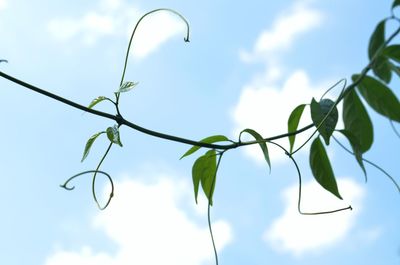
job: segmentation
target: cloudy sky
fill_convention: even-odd
[[[323,91],[338,81],[360,71],[367,63],[367,48],[369,36],[379,20],[390,14],[391,1],[339,0],[335,1],[301,0],[267,1],[253,0],[235,3],[231,1],[152,1],[106,0],[75,2],[39,0],[35,1],[0,0],[0,59],[7,59],[9,63],[0,65],[0,70],[85,105],[98,96],[112,96],[118,86],[129,35],[141,14],[156,8],[164,7],[176,9],[189,21],[191,33],[190,43],[184,43],[185,24],[175,16],[165,12],[156,13],[144,20],[134,39],[126,79],[140,84],[121,99],[121,110],[125,118],[147,128],[196,140],[220,133],[236,140],[241,129],[252,128],[267,136],[285,133],[288,116],[294,107],[320,97]],[[65,106],[0,79],[0,106],[2,150],[0,154],[1,177],[0,264],[74,265],[171,264],[200,265],[215,264],[207,224],[207,205],[203,196],[195,205],[191,180],[191,167],[194,157],[178,160],[189,146],[150,137],[126,128],[121,129],[123,148],[113,147],[102,168],[113,176],[115,183],[115,196],[106,211],[99,211],[91,196],[90,176],[86,175],[74,181],[75,190],[68,192],[58,187],[69,177],[81,171],[94,169],[107,146],[107,138],[99,137],[86,161],[80,164],[85,141],[95,133],[113,125],[110,121]],[[272,171],[270,175],[258,147],[230,151],[224,157],[219,173],[212,210],[213,227],[221,264],[400,264],[400,196],[388,179],[374,168],[368,168],[368,183],[352,157],[333,143],[328,150],[344,201],[338,200],[317,185],[310,174],[306,150],[295,154],[304,174],[302,207],[304,211],[324,211],[352,205],[355,210],[320,216],[302,216],[297,213],[298,180],[295,170],[283,154],[271,146]],[[370,111],[374,124],[375,146],[366,155],[400,180],[396,147],[399,143],[386,119]],[[109,186],[100,178],[97,188],[101,203],[105,201]],[[112,112],[112,106],[103,103],[96,108]]]

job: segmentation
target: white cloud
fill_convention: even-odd
[[[251,128],[257,131],[265,137],[277,135],[287,132],[287,121],[291,112],[297,105],[305,103],[310,103],[313,96],[318,99],[322,95],[322,91],[311,85],[309,78],[304,71],[300,70],[291,74],[283,84],[280,90],[277,85],[267,83],[263,84],[254,84],[248,85],[243,89],[238,102],[233,111],[233,117],[235,124],[235,136],[241,130],[247,128]],[[245,149],[246,153],[258,161],[263,161],[263,156],[258,146],[252,146]],[[271,159],[277,162],[282,161],[285,156],[281,149],[272,148],[270,152]],[[299,128],[311,123],[308,107],[306,108],[299,126]],[[309,135],[308,133],[297,136],[295,146],[305,141]],[[282,143],[288,147],[288,141],[286,137]]]
[[[311,8],[306,1],[298,1],[286,11],[276,18],[271,29],[263,31],[259,36],[255,44],[252,52],[242,52],[241,56],[244,61],[251,61],[257,58],[263,57],[264,58],[269,57],[277,52],[283,51],[291,47],[296,39],[303,34],[315,28],[321,24],[323,17],[322,13],[318,10]]]
[[[232,112],[234,123],[234,134],[237,135],[240,130],[247,128],[255,129],[265,137],[278,135],[287,132],[287,122],[292,110],[300,104],[309,104],[314,96],[318,100],[330,82],[325,81],[318,84],[311,84],[310,79],[305,70],[300,69],[287,73],[283,70],[280,55],[294,44],[301,36],[320,25],[323,20],[323,13],[311,6],[311,1],[301,0],[296,2],[274,20],[271,28],[263,31],[257,39],[251,52],[243,52],[239,54],[243,61],[250,62],[262,60],[266,68],[265,72],[254,77],[252,81],[245,85],[238,101]],[[259,162],[265,161],[258,146],[253,145],[245,149],[245,153]],[[271,145],[270,154],[272,162],[284,162],[286,157],[283,151]],[[311,124],[308,106],[304,112],[299,127]],[[311,135],[304,133],[296,137],[297,147]],[[288,147],[288,138],[276,142]],[[285,73],[286,77],[282,78]]]
[[[173,181],[169,178],[161,178],[155,182],[146,184],[140,181],[126,180],[116,184],[116,195],[109,207],[94,218],[93,225],[98,229],[104,231],[108,238],[117,245],[117,251],[112,253],[97,252],[88,246],[82,247],[80,251],[56,251],[46,261],[45,265],[60,265],[69,264],[80,265],[103,264],[112,265],[135,264],[147,265],[154,264],[172,264],[176,265],[191,264],[196,265],[214,259],[207,225],[200,225],[183,210],[182,206],[188,201],[193,201],[193,195],[188,191],[192,190],[186,182]],[[213,223],[217,247],[220,252],[231,240],[232,236],[230,225],[222,220],[218,220]],[[202,213],[201,217],[206,218],[206,214]]]
[[[65,42],[77,40],[87,45],[93,45],[101,38],[107,36],[115,36],[129,37],[137,21],[144,12],[125,3],[121,0],[102,0],[94,10],[89,11],[81,17],[75,18],[59,18],[51,20],[48,24],[48,29],[55,39]],[[142,58],[157,50],[159,46],[166,42],[170,38],[180,33],[184,33],[185,27],[182,21],[180,21],[174,16],[165,12],[159,12],[143,20],[135,35],[132,52],[133,56],[138,58]]]
[[[5,0],[0,0],[0,11],[6,9],[8,5],[7,1]]]
[[[265,231],[263,239],[279,251],[288,252],[297,256],[307,253],[320,251],[327,247],[337,244],[344,240],[349,234],[356,221],[357,216],[361,210],[364,191],[359,185],[350,179],[343,178],[338,180],[339,189],[345,201],[341,201],[321,188],[315,181],[303,185],[302,208],[303,212],[310,212],[331,210],[346,207],[350,204],[353,208],[353,211],[343,211],[332,214],[312,216],[304,215],[300,215],[297,211],[297,199],[298,189],[297,185],[290,187],[283,192],[285,206],[283,214],[273,222],[271,226]]]

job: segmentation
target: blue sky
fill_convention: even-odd
[[[196,140],[221,133],[235,140],[239,130],[250,127],[267,136],[285,132],[288,115],[297,104],[307,103],[337,81],[360,71],[367,63],[367,48],[369,37],[378,21],[389,14],[391,1],[336,0],[254,1],[154,1],[103,0],[95,1],[22,1],[0,0],[0,58],[8,59],[9,63],[0,65],[2,71],[82,104],[87,104],[97,96],[111,96],[118,86],[129,34],[138,18],[147,11],[161,7],[173,8],[185,16],[191,27],[191,43],[183,43],[184,25],[172,15],[159,13],[144,21],[134,42],[126,78],[140,84],[121,99],[121,110],[125,118],[147,128]],[[189,146],[153,138],[126,128],[121,129],[123,148],[113,147],[102,168],[113,176],[116,185],[115,196],[109,208],[100,212],[91,198],[89,175],[75,181],[76,190],[69,192],[58,188],[69,176],[95,167],[107,145],[105,137],[97,140],[87,160],[80,164],[85,141],[93,134],[114,124],[110,121],[75,110],[1,79],[0,84],[0,110],[3,127],[0,136],[3,141],[0,156],[1,176],[0,263],[9,265],[32,264],[44,265],[139,264],[214,264],[206,217],[206,203],[203,197],[195,205],[191,183],[191,168],[194,158],[178,159]],[[295,207],[297,196],[297,176],[289,161],[271,146],[272,172],[260,160],[260,151],[256,148],[229,151],[225,156],[220,169],[212,213],[220,264],[400,264],[399,194],[387,178],[373,168],[368,167],[369,181],[365,185],[363,175],[353,158],[333,144],[328,150],[344,201],[338,201],[315,184],[308,168],[307,152],[299,152],[296,156],[304,172],[304,209],[309,211],[330,209],[352,205],[354,210],[326,216],[300,216]],[[382,166],[399,180],[396,147],[399,142],[385,119],[369,110],[374,122],[375,144],[366,157]],[[99,182],[99,193],[107,190],[107,182]],[[106,102],[97,109],[114,111]],[[399,85],[398,79],[392,85]]]

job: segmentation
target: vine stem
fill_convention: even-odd
[[[87,107],[50,92],[9,75],[4,73],[0,71],[0,76],[14,83],[50,98],[72,107],[92,114],[98,116],[113,120],[120,125],[124,125],[130,128],[155,137],[190,145],[220,150],[227,150],[236,148],[242,146],[257,144],[260,143],[257,141],[252,141],[237,143],[233,143],[224,145],[216,144],[211,144],[192,140],[176,136],[158,132],[142,127],[125,119],[120,115],[114,115]],[[282,134],[266,138],[264,138],[264,141],[270,141],[278,139],[283,138],[301,133],[313,127],[315,125],[311,124],[294,132]]]

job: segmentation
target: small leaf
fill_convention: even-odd
[[[313,142],[311,146],[310,152],[310,156],[309,160],[311,169],[314,177],[319,184],[325,189],[333,194],[340,199],[342,198],[339,192],[334,174],[328,157],[326,153],[325,148],[319,138],[318,136]]]
[[[221,135],[213,135],[215,136],[211,136],[203,139],[199,142],[210,144],[217,142],[228,141],[230,140],[225,136]],[[192,154],[201,148],[200,146],[193,146],[179,159],[181,159]]]
[[[192,176],[194,188],[195,200],[197,204],[197,201],[199,184],[201,183],[204,193],[212,206],[212,201],[213,193],[215,188],[216,168],[216,154],[215,150],[210,150],[204,155],[199,157],[194,163],[192,169]]]
[[[383,55],[390,59],[391,59],[399,63],[400,63],[400,45],[392,45],[387,47],[383,50],[382,55]]]
[[[361,146],[358,140],[350,131],[344,130],[339,130],[348,140],[351,146],[355,157],[363,172],[366,178],[367,174],[363,163],[362,155]]]
[[[112,143],[117,144],[122,147],[122,142],[121,144],[120,138],[119,129],[117,125],[112,126],[114,127],[108,127],[106,131],[108,139],[112,142]]]
[[[360,150],[362,154],[369,150],[373,142],[373,126],[369,116],[363,104],[357,94],[355,90],[350,90],[346,96],[343,101],[343,120],[345,129],[351,133],[357,140],[360,145]]]
[[[97,138],[99,136],[104,133],[106,133],[103,131],[101,132],[99,132],[91,136],[88,140],[85,146],[85,147],[82,159],[81,160],[82,163],[86,158],[87,157],[94,142]]]
[[[338,112],[334,102],[329,99],[322,99],[318,104],[313,97],[311,104],[311,117],[314,124],[318,129],[318,131],[321,135],[327,145],[329,145],[329,141],[332,134],[337,124],[338,118]],[[330,113],[329,116],[325,117]]]
[[[88,108],[90,109],[92,108],[99,103],[105,100],[111,100],[109,99],[108,98],[103,96],[100,96],[96,98],[89,104]]]
[[[137,82],[133,82],[127,81],[129,82],[124,82],[120,87],[118,91],[114,92],[117,93],[122,93],[127,92],[134,88],[138,83]]]
[[[254,137],[258,143],[264,155],[264,159],[265,159],[269,167],[269,168],[271,172],[271,164],[268,150],[267,145],[263,138],[259,133],[254,130],[250,129],[244,129],[240,134],[239,139],[241,135],[241,134],[245,132],[248,133]]]
[[[306,105],[305,104],[301,104],[294,109],[290,115],[289,119],[288,120],[288,132],[291,133],[296,131],[298,127],[299,123],[301,117],[303,112]],[[290,153],[292,153],[293,148],[295,141],[295,139],[296,135],[292,135],[290,136],[289,137],[290,149]]]
[[[370,39],[368,50],[369,59],[372,60],[376,53],[383,44],[384,44],[385,40],[385,20],[382,20],[382,21],[378,23]]]
[[[385,85],[379,81],[369,76],[365,76],[357,86],[358,90],[370,106],[377,112],[385,116],[394,121],[400,122],[400,105],[399,101],[393,92]],[[353,80],[357,80],[359,77],[359,75],[353,75]]]

